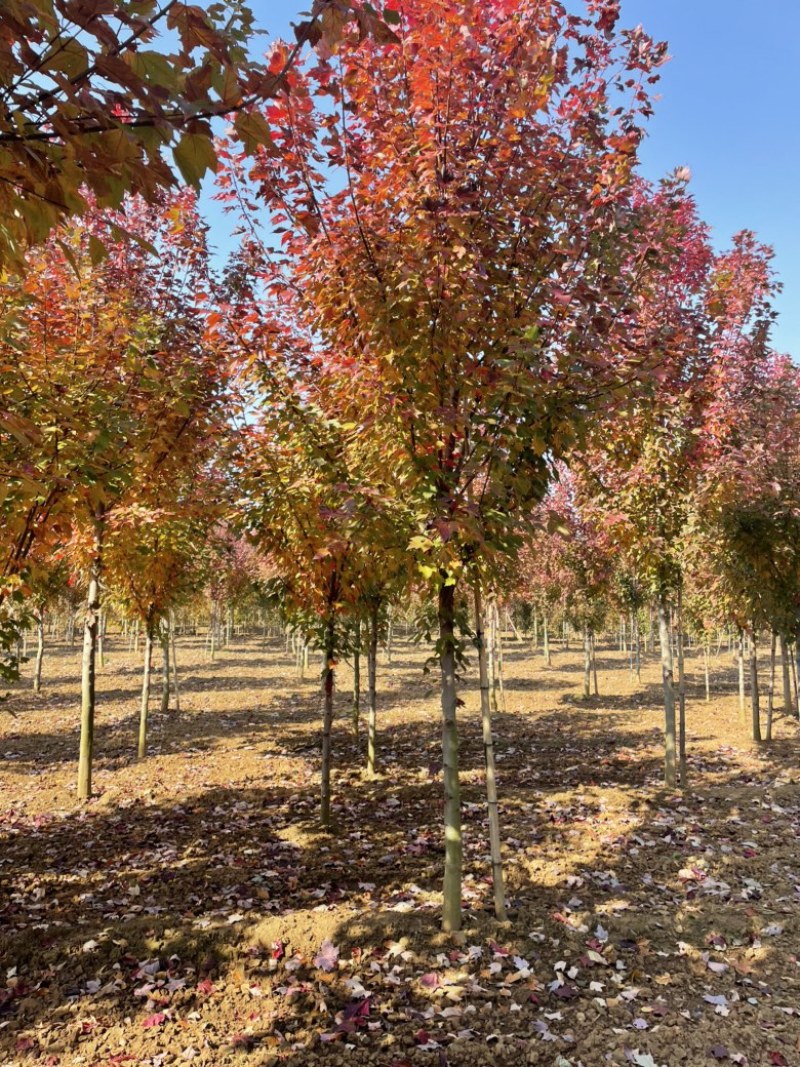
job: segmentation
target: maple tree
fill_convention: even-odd
[[[698,218],[695,205],[685,191],[684,182],[673,177],[647,198],[660,239],[661,272],[652,274],[649,285],[638,295],[639,310],[631,341],[643,352],[651,352],[657,364],[644,395],[634,397],[626,409],[594,424],[587,451],[576,459],[583,508],[600,522],[627,559],[630,569],[655,599],[658,613],[665,709],[665,779],[668,785],[676,784],[676,748],[679,754],[681,783],[686,784],[684,687],[682,673],[678,685],[680,710],[678,736],[676,744],[676,697],[672,645],[671,600],[681,595],[681,535],[686,525],[692,490],[699,466],[699,429],[703,414],[703,384],[711,362],[714,329],[706,307],[713,263],[707,228]]]
[[[216,169],[212,119],[233,113],[235,132],[248,151],[273,144],[270,129],[252,106],[279,93],[303,46],[310,41],[324,48],[334,47],[343,25],[353,18],[361,30],[391,40],[392,31],[370,4],[340,0],[315,0],[309,17],[298,24],[293,46],[278,43],[263,62],[254,59],[251,47],[257,35],[252,10],[239,0],[201,6],[170,0],[41,0],[7,0],[0,13],[0,263],[25,269],[25,249],[44,240],[63,219],[87,212],[92,203],[118,210],[126,193],[137,193],[154,202],[176,183],[175,170],[187,182],[197,185],[205,173]],[[126,233],[124,220],[118,219],[115,236]]]
[[[95,666],[104,530],[113,508],[157,478],[168,480],[188,462],[200,461],[220,389],[219,367],[205,342],[206,256],[204,236],[191,192],[183,192],[155,207],[128,205],[127,226],[138,229],[144,243],[118,242],[97,253],[93,241],[116,223],[102,213],[48,243],[31,261],[31,270],[23,279],[7,278],[4,353],[9,363],[2,378],[3,399],[18,430],[18,438],[3,451],[4,474],[10,489],[3,503],[10,520],[3,529],[4,567],[11,576],[23,572],[27,555],[39,536],[60,529],[63,540],[71,537],[90,574],[84,644],[84,682],[80,791],[89,795]],[[146,249],[158,244],[158,255]]]
[[[243,257],[266,291],[293,315],[308,339],[317,336],[342,360],[369,367],[376,388],[353,399],[359,407],[371,406],[385,433],[401,442],[406,455],[404,492],[413,504],[418,533],[410,544],[438,599],[446,805],[445,927],[459,927],[461,840],[457,760],[455,590],[467,556],[478,552],[484,568],[511,548],[517,507],[541,495],[547,483],[546,455],[573,439],[578,406],[633,372],[633,355],[610,344],[610,334],[624,331],[626,294],[641,274],[643,253],[636,249],[629,190],[642,117],[650,112],[647,84],[666,53],[640,30],[617,34],[615,4],[594,5],[594,14],[568,17],[558,4],[426,3],[410,0],[397,7],[399,45],[388,48],[345,31],[334,58],[288,76],[288,90],[267,109],[266,118],[278,127],[279,162],[262,150],[251,163],[230,144],[220,149],[222,195],[246,216]],[[280,242],[258,233],[257,204],[264,203]],[[480,478],[482,491],[470,505],[467,491]],[[566,61],[569,48],[581,54],[581,66]]]

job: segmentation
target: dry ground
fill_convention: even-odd
[[[135,762],[138,666],[118,638],[100,679],[94,800],[75,800],[78,651],[51,652],[41,698],[17,689],[0,715],[0,812],[0,1062],[7,1065],[381,1065],[385,1067],[444,1067],[749,1064],[800,1064],[800,780],[796,723],[780,717],[773,745],[755,748],[740,725],[732,666],[725,655],[714,662],[714,698],[703,701],[699,661],[689,658],[690,792],[664,792],[657,664],[648,656],[641,685],[632,678],[622,653],[599,651],[601,697],[583,701],[580,654],[558,650],[550,670],[524,646],[510,643],[506,653],[507,711],[497,717],[497,750],[511,918],[499,926],[490,913],[480,730],[472,676],[461,715],[466,858],[464,938],[448,940],[437,931],[441,863],[439,730],[434,675],[422,675],[423,651],[402,642],[392,665],[381,665],[380,778],[370,783],[361,772],[364,744],[349,729],[349,671],[343,668],[336,735],[335,832],[325,836],[316,825],[318,706],[316,681],[300,681],[279,644],[239,641],[210,664],[198,642],[186,639],[181,650],[182,711],[154,715],[149,759]]]

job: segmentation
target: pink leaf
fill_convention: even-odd
[[[334,946],[330,940],[326,939],[322,942],[320,951],[314,958],[314,965],[323,971],[330,972],[335,969],[339,955],[339,950]]]

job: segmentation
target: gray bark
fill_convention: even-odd
[[[674,787],[676,783],[676,726],[674,681],[671,633],[670,612],[666,597],[662,595],[658,602],[658,615],[665,716],[665,782],[668,787]]]
[[[455,636],[455,586],[442,584],[439,591],[438,612],[441,683],[445,851],[442,924],[445,931],[457,931],[462,927],[461,898],[463,855],[458,754]]]

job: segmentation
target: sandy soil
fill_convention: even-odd
[[[442,1067],[749,1064],[800,1065],[800,779],[797,723],[779,716],[772,745],[752,746],[739,719],[732,664],[726,655],[714,661],[712,702],[704,701],[700,660],[689,656],[690,791],[664,791],[657,663],[648,656],[640,685],[617,650],[599,650],[601,696],[583,701],[580,653],[557,650],[550,669],[525,646],[510,642],[506,651],[506,711],[495,718],[510,922],[498,925],[491,914],[480,730],[473,672],[465,681],[461,726],[466,864],[464,937],[439,934],[441,784],[436,676],[421,673],[425,652],[401,641],[391,665],[381,664],[380,778],[369,782],[362,772],[365,739],[355,740],[349,720],[349,670],[342,668],[335,745],[335,832],[324,835],[316,824],[319,714],[315,665],[302,682],[278,642],[238,641],[209,664],[199,641],[185,638],[180,651],[182,711],[153,712],[149,758],[135,761],[139,666],[118,637],[100,674],[94,799],[82,804],[75,797],[79,652],[60,647],[50,651],[41,697],[19,688],[0,712],[0,1062],[7,1065],[362,1065]]]

